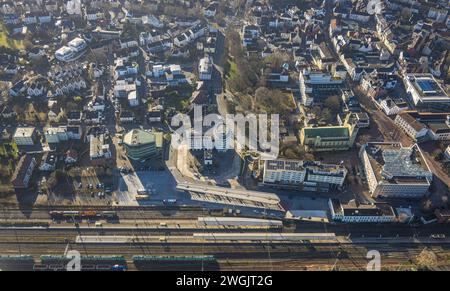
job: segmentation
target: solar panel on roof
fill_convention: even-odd
[[[416,81],[418,85],[421,89],[421,90],[425,92],[430,91],[435,91],[436,84],[433,82],[429,80],[418,80]]]

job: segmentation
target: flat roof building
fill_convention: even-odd
[[[415,106],[419,108],[423,108],[433,110],[444,111],[448,111],[450,108],[450,97],[444,88],[434,77],[432,74],[407,74],[404,79],[404,82],[406,90],[410,96]]]
[[[311,106],[315,103],[320,103],[324,101],[328,96],[339,93],[344,84],[344,80],[338,76],[332,76],[329,72],[316,71],[312,71],[309,69],[305,69],[300,72],[299,77],[299,87],[303,105],[307,106]]]
[[[162,133],[158,132],[149,132],[139,129],[134,129],[128,133],[124,136],[123,143],[128,157],[133,160],[145,160],[157,156],[160,152],[162,148],[163,144],[163,137]]]
[[[89,136],[90,148],[89,154],[90,158],[92,164],[96,165],[100,165],[106,162],[106,160],[110,159],[112,156],[112,154],[110,150],[110,147],[106,140],[105,135],[106,134],[99,134],[97,135],[91,135]]]
[[[369,186],[370,193],[374,197],[382,196],[387,197],[416,198],[421,198],[426,194],[430,186],[433,176],[423,155],[417,144],[410,147],[404,147],[399,143],[368,143],[362,147],[359,154]]]
[[[362,204],[358,203],[354,200],[350,201],[348,204],[344,205],[337,199],[329,199],[329,205],[331,216],[333,220],[342,222],[347,223],[390,223],[395,222],[397,218],[395,213],[392,207],[388,204],[384,203],[366,204]]]
[[[77,37],[78,38],[75,38],[67,44],[72,49],[77,52],[80,52],[84,50],[87,46],[87,44],[85,40],[81,38]]]
[[[37,141],[37,132],[35,127],[18,127],[15,132],[13,138],[15,142],[18,146],[30,146],[34,145]]]
[[[322,164],[321,162],[312,161],[290,160],[279,159],[275,160],[269,160],[265,161],[263,176],[263,182],[267,185],[283,187],[292,186],[307,191],[327,191],[334,188],[339,188],[343,186],[347,173],[347,169],[341,165]]]
[[[213,79],[212,78],[212,67],[213,67],[211,58],[208,56],[206,56],[200,60],[198,71],[199,71],[199,78],[201,81],[205,81]]]
[[[75,57],[76,53],[72,48],[65,46],[63,46],[55,52],[55,56],[58,60],[66,62],[70,61]]]
[[[47,143],[51,144],[55,144],[69,140],[69,137],[67,127],[63,126],[59,126],[61,127],[52,127],[44,128],[44,135],[47,142]]]

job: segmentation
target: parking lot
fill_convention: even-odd
[[[119,186],[114,199],[121,205],[131,205],[154,204],[161,204],[164,199],[175,199],[183,204],[190,204],[189,195],[181,191],[176,191],[176,182],[172,175],[167,171],[140,171],[127,174],[122,174],[119,178]],[[136,193],[141,190],[146,190],[150,198],[142,201],[136,201]]]
[[[201,172],[199,173],[204,180],[209,181],[215,184],[220,185],[227,184],[231,180],[237,179],[238,175],[240,174],[241,164],[241,159],[239,155],[234,150],[230,150],[226,152],[221,152],[213,151],[213,164],[210,166],[203,166]],[[198,152],[192,153],[196,159],[201,165],[203,162],[203,151]]]

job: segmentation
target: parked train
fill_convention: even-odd
[[[81,219],[86,218],[99,218],[110,219],[117,218],[117,212],[115,211],[98,211],[100,212],[94,211],[50,211],[49,214],[52,219],[73,218]]]

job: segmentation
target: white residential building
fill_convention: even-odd
[[[448,7],[447,5],[447,9],[443,8],[440,9],[436,7],[431,7],[428,12],[427,17],[437,21],[438,22],[442,23],[446,21],[448,13]]]
[[[127,81],[122,80],[117,82],[116,83],[113,90],[115,98],[128,98],[129,93],[137,90],[137,87],[135,83],[134,82],[132,83],[127,82]]]
[[[111,158],[112,157],[112,153],[111,153],[109,144],[106,141],[105,134],[101,134],[96,136],[94,135],[90,135],[89,137],[90,147],[89,156],[91,161],[94,165],[103,164],[106,160]]]
[[[275,160],[271,161],[265,161],[263,180],[264,183],[272,183],[295,184],[301,184],[305,181],[306,175],[306,170],[303,166],[303,161],[299,161],[291,160],[293,161],[285,160]]]
[[[68,46],[76,52],[78,53],[81,52],[86,49],[87,45],[86,41],[83,39],[78,37],[76,38],[75,38],[71,41],[68,44]]]
[[[385,113],[386,115],[390,116],[398,114],[404,111],[409,109],[409,107],[407,103],[402,99],[393,99],[389,97],[378,101],[378,103],[381,108]]]
[[[448,160],[450,160],[450,144],[446,149],[446,151],[444,153],[445,158]]]
[[[137,47],[139,46],[139,42],[135,40],[130,38],[131,39],[121,39],[119,40],[121,49],[123,49]]]
[[[322,164],[318,162],[311,163],[310,162],[305,163],[307,170],[307,182],[311,183],[324,184],[330,185],[332,187],[342,187],[344,183],[347,174],[347,170],[342,166],[334,165]]]
[[[37,133],[36,128],[32,127],[18,127],[13,137],[13,138],[15,142],[18,146],[30,146],[34,145],[37,141]]]
[[[139,36],[139,42],[141,46],[145,46],[146,45],[154,42],[155,38],[152,34],[151,32],[141,32]]]
[[[212,79],[212,74],[213,66],[211,58],[208,56],[206,56],[200,60],[198,71],[199,71],[199,79],[202,81],[207,81]]]
[[[401,113],[396,116],[395,120],[395,124],[400,128],[410,137],[415,141],[418,142],[425,141],[428,135],[428,129],[425,125],[418,121],[410,115],[407,113]]]
[[[432,113],[412,111],[406,111],[396,116],[395,123],[399,127],[409,136],[415,141],[419,143],[431,140],[442,141],[446,141],[450,140],[450,116],[445,113]]]
[[[66,62],[70,61],[74,58],[75,54],[75,51],[69,47],[65,46],[63,46],[55,52],[55,56],[58,60]]]
[[[326,96],[330,92],[338,92],[344,83],[344,80],[339,77],[333,77],[330,73],[318,71],[312,71],[308,69],[305,69],[299,73],[299,87],[303,105],[307,106],[311,106],[315,102],[320,102],[320,100],[314,100],[320,95]]]
[[[198,132],[193,129],[186,134],[190,134],[188,140],[190,140],[190,150],[196,151],[201,150],[210,150],[214,149],[220,152],[225,152],[231,148],[232,148],[234,141],[234,136],[231,131],[227,131],[225,127],[222,125],[215,128],[208,129],[203,132]]]
[[[65,8],[68,14],[71,15],[82,15],[82,5],[81,0],[67,0],[69,1],[65,2]]]
[[[128,98],[128,102],[131,107],[135,107],[139,105],[139,99],[137,93],[137,91],[131,91],[130,93],[129,91]]]

